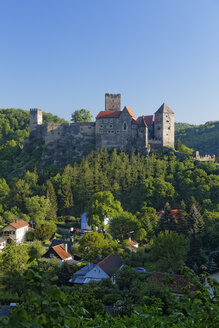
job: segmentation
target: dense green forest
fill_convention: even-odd
[[[187,147],[192,148],[199,151],[201,155],[209,154],[219,156],[219,121],[212,122],[208,122],[204,124],[200,125],[191,125],[187,123],[175,123],[175,140],[180,139],[182,143],[186,145]]]
[[[103,327],[103,322],[105,327],[204,327],[218,327],[218,291],[215,285],[213,298],[194,273],[203,275],[219,267],[219,168],[214,162],[196,163],[192,157],[177,159],[174,153],[166,154],[162,152],[145,157],[133,151],[130,155],[122,152],[102,150],[94,151],[84,158],[75,161],[61,169],[54,166],[38,169],[38,164],[43,145],[40,141],[31,143],[22,143],[28,135],[29,112],[11,109],[1,110],[0,172],[0,227],[17,219],[31,220],[36,223],[35,231],[29,231],[27,237],[29,242],[17,246],[13,243],[7,245],[0,255],[0,282],[3,292],[0,291],[0,304],[10,300],[20,303],[10,319],[2,319],[1,327]],[[113,251],[120,256],[126,264],[117,277],[117,284],[113,286],[109,280],[81,288],[68,286],[68,280],[77,268],[55,262],[50,263],[40,260],[50,239],[55,234],[60,239],[62,229],[80,228],[80,217],[86,210],[89,222],[94,231],[81,237],[79,232],[74,233],[75,242],[72,248],[73,254],[79,254],[86,261],[92,261],[101,255],[106,256]],[[150,281],[152,270],[166,273],[185,274],[193,290],[188,289],[182,298],[175,297],[166,286],[156,286]],[[127,247],[129,238],[137,240],[140,246],[136,253],[132,253]],[[45,113],[44,121],[61,121],[56,117]],[[132,269],[138,266],[147,268],[147,274],[139,273]],[[103,306],[113,306],[114,316],[108,315]],[[106,216],[110,216],[110,223],[105,227],[104,220]]]

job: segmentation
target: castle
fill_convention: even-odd
[[[158,110],[153,115],[136,117],[130,108],[126,106],[121,110],[121,94],[113,94],[105,93],[105,110],[98,113],[95,122],[85,123],[51,123],[43,124],[42,114],[42,110],[38,109],[30,109],[30,137],[34,137],[42,140],[48,149],[54,150],[61,146],[62,150],[69,159],[80,157],[89,153],[91,149],[97,148],[110,149],[115,148],[119,150],[129,151],[135,149],[143,154],[151,151],[155,151],[163,147],[168,146],[174,149],[174,113],[166,104],[162,104]]]

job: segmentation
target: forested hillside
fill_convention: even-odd
[[[182,143],[186,145],[186,146],[195,150],[199,150],[201,155],[209,154],[219,156],[219,121],[215,121],[213,122],[208,122],[202,125],[191,125],[187,123],[175,123],[175,140],[180,139]]]
[[[5,176],[15,170],[16,171],[22,170],[22,168],[31,168],[38,163],[41,152],[40,149],[41,145],[38,143],[31,145],[24,144],[24,139],[29,137],[29,112],[21,109],[12,109],[0,109],[0,176]],[[65,122],[65,120],[61,119],[57,116],[55,116],[49,113],[43,113],[43,122],[47,123],[52,122],[58,123]]]

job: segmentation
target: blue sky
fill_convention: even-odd
[[[95,116],[99,111],[104,109],[104,92],[122,93],[122,104],[131,107],[136,116],[153,114],[163,102],[174,110],[176,121],[197,124],[219,119],[219,0],[0,0],[0,108],[26,108],[37,107],[69,120],[72,112],[76,109],[87,108]]]

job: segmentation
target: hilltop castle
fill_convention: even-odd
[[[174,148],[174,113],[166,104],[162,104],[160,108],[153,115],[136,117],[130,108],[126,106],[121,110],[121,94],[113,94],[105,93],[105,110],[98,113],[95,122],[87,123],[51,123],[43,124],[42,115],[42,110],[38,109],[30,109],[30,137],[34,136],[39,139],[42,139],[49,150],[54,150],[60,147],[67,157],[71,158],[80,157],[89,153],[91,149],[97,148],[110,149],[115,148],[120,150],[131,151],[133,148],[142,153],[147,153],[161,148],[167,146]]]

